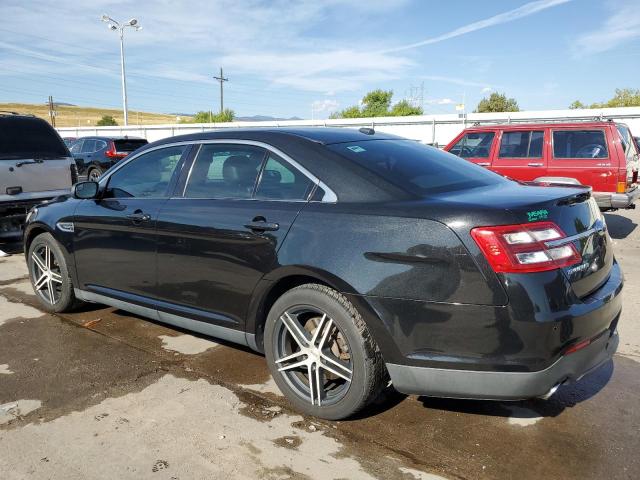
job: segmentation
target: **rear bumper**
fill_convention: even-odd
[[[71,193],[69,189],[60,190],[41,192],[29,192],[17,195],[0,195],[0,240],[12,240],[22,238],[24,224],[28,213],[31,208],[53,198]]]
[[[454,398],[505,400],[517,400],[543,396],[559,384],[576,381],[589,372],[596,369],[611,359],[618,347],[619,339],[617,331],[611,332],[607,330],[588,346],[576,352],[562,357],[549,367],[543,370],[534,372],[499,372],[441,369],[392,364],[386,364],[394,387],[402,393]]]
[[[635,201],[640,197],[640,188],[636,188],[628,192],[622,193],[600,192],[593,192],[593,196],[600,208],[612,208],[621,209],[634,208]]]

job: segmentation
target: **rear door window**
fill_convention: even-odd
[[[604,130],[596,129],[598,130],[554,130],[552,136],[554,158],[561,159],[583,159],[608,158],[608,152]]]
[[[56,159],[68,157],[68,149],[62,140],[51,126],[41,119],[36,118],[9,115],[0,117],[0,160],[7,159]]]
[[[252,198],[253,194],[266,151],[259,147],[249,145],[219,144],[203,144],[197,155],[190,172],[184,194],[185,198],[197,198],[220,199],[225,198],[242,199]]]
[[[494,132],[468,132],[448,151],[453,154],[465,158],[488,158],[490,154],[491,148],[495,134]]]
[[[93,151],[98,151],[103,149],[106,148],[107,144],[107,142],[102,140],[96,140],[95,143],[94,148],[95,150]]]
[[[312,191],[314,184],[308,177],[282,159],[274,153],[270,153],[262,173],[256,192],[255,197],[259,199],[274,200],[306,200]]]
[[[502,136],[499,153],[499,158],[542,158],[544,133],[543,131],[505,131]]]
[[[92,139],[85,139],[83,143],[82,150],[81,148],[81,153],[92,153],[96,150],[95,145],[96,147],[96,140]]]

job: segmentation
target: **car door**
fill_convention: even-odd
[[[512,129],[505,129],[499,132],[497,153],[494,158],[491,169],[514,180],[531,181],[546,175],[547,169],[547,163],[544,155],[545,133],[544,129],[529,129],[516,128]]]
[[[484,167],[489,167],[491,164],[491,155],[493,150],[494,140],[496,135],[494,131],[478,131],[470,130],[465,133],[448,151],[453,154],[458,156]]]
[[[548,176],[553,177],[569,178],[578,180],[582,184],[592,186],[594,191],[615,191],[607,185],[615,186],[617,175],[617,163],[614,158],[615,153],[608,148],[607,129],[600,127],[578,127],[560,127],[551,129],[551,153],[548,170]]]
[[[201,144],[193,162],[182,196],[172,198],[165,203],[158,218],[158,297],[164,301],[165,321],[171,321],[171,315],[179,315],[236,329],[243,324],[249,300],[256,285],[263,276],[278,265],[278,251],[292,224],[314,189],[314,181],[280,154],[255,145],[226,142]]]
[[[100,182],[101,196],[97,200],[83,200],[76,209],[74,221],[74,243],[75,261],[80,288],[96,293],[141,303],[147,297],[153,296],[156,283],[156,223],[159,210],[169,197],[177,181],[177,172],[181,165],[181,160],[187,150],[188,146],[166,146],[145,152],[126,163]]]

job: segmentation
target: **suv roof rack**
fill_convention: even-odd
[[[510,118],[491,120],[474,120],[472,126],[495,125],[508,125],[525,124],[556,123],[582,123],[605,122],[616,122],[616,116],[608,116],[600,115],[602,116],[584,117],[578,117],[574,118],[568,117],[558,118],[516,119]]]

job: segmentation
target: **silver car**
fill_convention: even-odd
[[[68,149],[56,131],[45,121],[36,117],[9,112],[0,112],[0,242],[18,240],[22,235],[23,225],[28,211],[34,206],[55,197],[69,193],[71,187],[77,180],[77,169]]]

